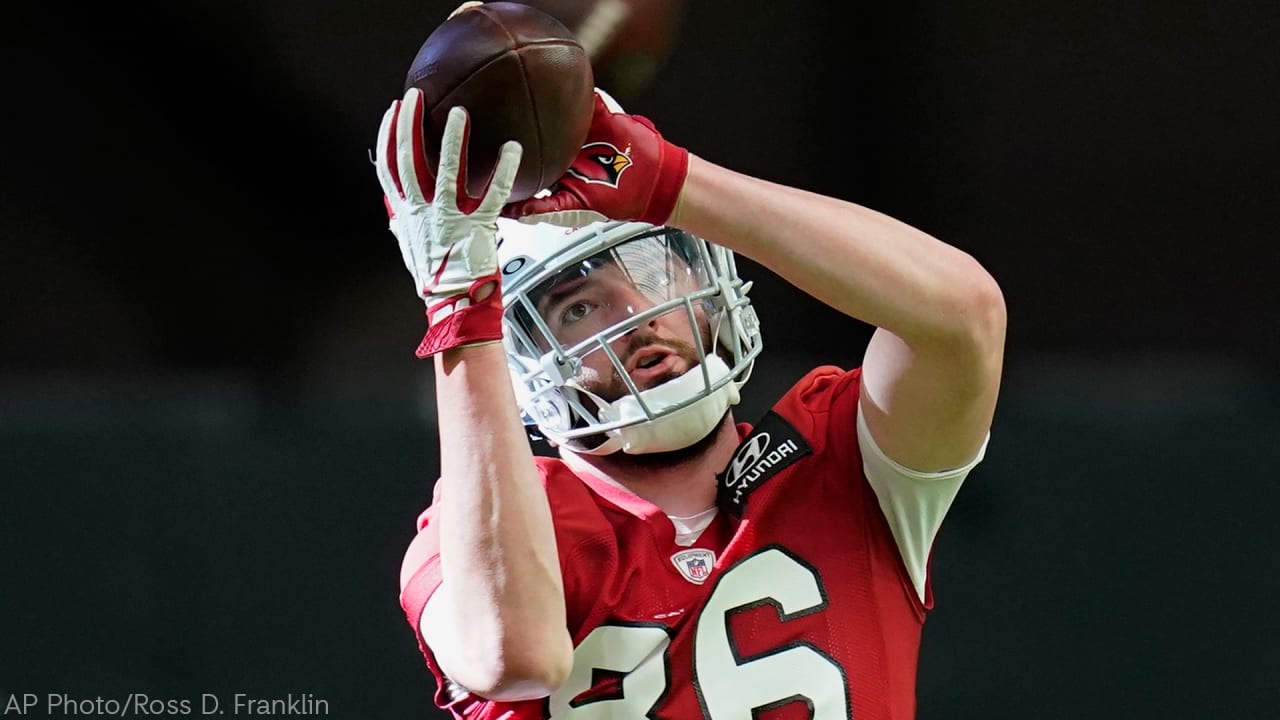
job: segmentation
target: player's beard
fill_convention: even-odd
[[[638,386],[639,390],[643,391],[682,376],[688,372],[696,372],[700,364],[698,352],[693,345],[679,339],[661,338],[649,330],[633,332],[620,358],[624,367],[633,354],[647,347],[658,346],[666,348],[683,360],[686,369],[682,372],[677,369],[648,379],[644,386]],[[610,462],[623,464],[636,468],[661,468],[688,461],[700,456],[713,446],[723,424],[729,415],[727,411],[714,428],[703,437],[685,447],[667,451],[637,454],[618,452],[609,455]],[[608,380],[579,380],[583,388],[607,402],[613,402],[631,392],[614,366]],[[594,411],[595,403],[590,397],[583,397],[584,404]],[[591,436],[596,440],[602,442],[605,436]],[[589,439],[585,444],[589,446],[595,444]],[[703,328],[704,336],[710,332]]]

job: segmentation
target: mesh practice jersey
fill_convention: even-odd
[[[461,718],[601,720],[607,718],[758,720],[911,719],[915,711],[915,680],[922,624],[932,599],[927,583],[913,584],[875,491],[865,476],[856,434],[860,371],[824,366],[807,373],[756,425],[738,425],[742,442],[728,468],[717,478],[719,514],[691,546],[676,545],[673,523],[659,508],[597,477],[575,474],[558,458],[536,457],[553,513],[575,661],[567,682],[550,698],[519,702],[491,702],[448,682],[422,638],[419,624],[426,601],[442,580],[431,507],[418,520],[433,551],[404,587],[400,601],[438,685],[436,703]]]

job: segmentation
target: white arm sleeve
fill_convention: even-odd
[[[968,473],[983,459],[990,437],[989,433],[973,459],[959,468],[937,472],[920,472],[904,467],[886,456],[873,439],[859,407],[857,414],[857,436],[863,462],[863,469],[890,527],[917,595],[924,603],[927,566],[930,549],[942,522]]]

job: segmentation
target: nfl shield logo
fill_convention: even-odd
[[[670,558],[677,569],[685,579],[695,584],[702,584],[709,576],[715,562],[715,554],[711,550],[701,549],[688,549],[675,554]]]

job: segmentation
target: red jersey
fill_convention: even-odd
[[[676,545],[673,523],[659,508],[597,477],[574,475],[559,458],[537,457],[553,515],[566,597],[568,624],[575,648],[573,668],[564,686],[549,698],[515,703],[492,702],[464,692],[450,695],[429,647],[421,647],[440,687],[435,700],[460,718],[622,718],[784,720],[792,718],[880,720],[914,718],[916,670],[922,624],[932,598],[920,602],[874,491],[864,476],[855,430],[860,372],[822,366],[805,375],[757,425],[738,424],[742,444],[719,480],[719,513],[691,547]],[[416,634],[424,604],[441,580],[438,551],[408,582],[400,601]],[[418,521],[426,532],[433,528],[430,508]]]

